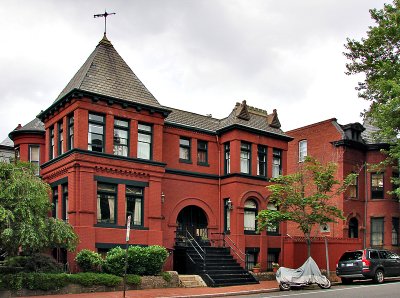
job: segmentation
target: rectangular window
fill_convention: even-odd
[[[267,229],[267,234],[275,235],[279,234],[279,223],[274,226],[268,226]],[[272,203],[268,203],[267,205],[267,209],[270,210],[278,210],[276,206]]]
[[[89,121],[88,142],[88,150],[98,152],[104,152],[104,131],[105,121],[104,116],[93,114],[89,114]]]
[[[203,165],[207,165],[208,163],[208,143],[205,141],[198,140],[197,145],[197,160],[198,164]]]
[[[383,246],[384,242],[384,219],[383,217],[381,218],[371,218],[371,245],[372,247],[377,246]]]
[[[15,159],[16,161],[20,161],[20,147],[16,147],[15,150],[14,154],[15,152]]]
[[[357,198],[358,196],[358,177],[354,177],[350,183],[348,187],[348,193],[350,198]]]
[[[399,246],[399,218],[392,218],[392,245],[395,246]]]
[[[72,115],[68,117],[68,142],[67,147],[68,145],[68,150],[72,150],[74,147],[74,116]]]
[[[248,270],[252,270],[253,268],[258,262],[259,249],[255,248],[246,248],[245,250],[246,258],[245,263],[247,271]]]
[[[55,147],[54,132],[54,128],[52,125],[49,130],[49,138],[50,136],[49,145],[49,159],[53,159],[55,156]]]
[[[224,232],[230,232],[231,213],[232,205],[232,204],[229,198],[225,199],[224,200]]]
[[[139,122],[138,127],[138,148],[137,157],[142,159],[151,160],[152,158],[152,126],[145,124],[140,124]]]
[[[241,142],[240,164],[240,169],[241,173],[243,173],[250,174],[251,172],[250,168],[251,162],[251,144],[245,142]]]
[[[257,175],[265,177],[267,176],[267,147],[262,145],[258,145],[257,148],[258,148],[257,165]]]
[[[229,174],[230,172],[230,143],[225,143],[224,146],[224,170],[225,174]]]
[[[126,217],[131,216],[131,225],[136,226],[143,226],[143,205],[144,207],[143,200],[143,188],[134,187],[130,186],[127,186],[126,189]]]
[[[273,158],[272,173],[272,177],[275,178],[282,174],[282,151],[278,149],[273,149]]]
[[[97,188],[97,222],[99,223],[116,224],[116,217],[117,195],[117,186],[112,184],[98,183]]]
[[[60,155],[64,153],[63,144],[64,144],[63,129],[63,124],[61,120],[58,124],[58,155]]]
[[[53,196],[52,217],[57,218],[59,217],[58,210],[58,188],[57,186],[52,189]]]
[[[279,259],[280,249],[278,248],[268,248],[267,255],[267,271],[273,271],[273,263],[279,263]]]
[[[307,155],[307,140],[303,140],[301,141],[300,141],[298,145],[299,145],[299,162],[304,162],[305,158]]]
[[[115,119],[114,120],[114,147],[113,152],[115,155],[124,156],[128,156],[129,134],[129,123],[127,120]]]
[[[399,172],[393,172],[392,175],[392,191],[395,192],[399,187],[400,181],[400,177]],[[395,199],[397,200],[400,198],[394,193],[392,195],[394,200]]]
[[[186,162],[191,160],[191,146],[190,139],[186,138],[180,138],[179,157],[181,162],[182,161],[186,161]]]
[[[371,199],[383,199],[384,197],[384,178],[383,173],[372,173],[371,176]]]
[[[34,171],[35,175],[39,175],[40,167],[40,147],[38,146],[29,146],[29,162],[34,165]]]
[[[63,203],[62,210],[62,219],[67,222],[68,222],[69,218],[68,217],[68,184],[63,184],[62,187],[62,205]]]

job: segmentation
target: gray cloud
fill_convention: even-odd
[[[364,35],[370,22],[368,9],[383,7],[384,0],[350,0],[346,1],[294,0],[275,1],[271,0],[174,0],[98,1],[2,0],[0,26],[5,29],[2,35],[2,50],[0,54],[0,67],[3,71],[0,83],[0,140],[19,123],[25,124],[35,117],[39,111],[49,106],[89,55],[102,37],[104,20],[93,18],[93,14],[102,12],[106,9],[117,14],[108,18],[108,36],[117,50],[143,82],[162,104],[204,114],[211,113],[217,117],[226,117],[236,102],[246,98],[249,104],[270,111],[277,108],[284,129],[291,129],[336,116],[343,123],[360,121],[359,112],[365,107],[365,103],[358,99],[355,91],[356,79],[344,76],[345,61],[342,54],[346,37],[359,38]],[[317,113],[310,113],[310,107],[317,109]]]

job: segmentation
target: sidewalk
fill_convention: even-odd
[[[166,297],[182,298],[191,297],[220,297],[236,295],[265,293],[275,291],[279,289],[276,281],[260,281],[260,284],[222,287],[213,288],[211,287],[189,288],[165,288],[127,291],[125,297],[130,298],[141,298]],[[63,297],[68,298],[93,298],[97,297],[104,298],[123,298],[123,291],[119,292],[103,292],[61,295],[31,296],[24,296],[35,298],[39,297],[48,298],[59,298]]]

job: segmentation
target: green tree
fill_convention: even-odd
[[[28,163],[8,163],[0,162],[0,247],[10,255],[15,255],[20,251],[27,253],[39,252],[49,248],[59,247],[67,249],[71,251],[75,249],[78,242],[78,239],[71,226],[63,221],[49,217],[51,206],[49,199],[50,188],[48,184],[44,182],[34,174],[32,165]]]
[[[325,165],[311,157],[306,157],[305,161],[300,165],[299,170],[295,173],[271,179],[272,184],[267,187],[271,193],[269,198],[269,202],[274,204],[278,210],[264,210],[260,211],[257,217],[259,230],[264,230],[268,227],[274,227],[281,222],[286,221],[290,221],[296,223],[304,235],[307,246],[308,256],[311,254],[311,234],[315,225],[323,225],[331,222],[335,222],[339,219],[344,219],[342,212],[337,206],[333,205],[331,199],[336,196],[345,191],[351,180],[355,178],[356,174],[350,174],[342,183],[335,178],[335,174],[337,170],[337,164],[332,162]]]
[[[376,25],[368,27],[367,36],[359,41],[348,38],[345,45],[346,51],[344,54],[350,61],[346,66],[348,75],[363,74],[365,78],[364,82],[359,82],[356,88],[359,92],[359,97],[371,102],[369,109],[363,112],[364,117],[369,118],[373,125],[380,129],[376,134],[377,141],[382,141],[389,144],[391,148],[387,151],[388,157],[385,163],[398,162],[400,158],[400,142],[399,138],[400,134],[400,0],[394,0],[393,4],[385,4],[383,9],[371,9],[370,14]],[[400,198],[400,189],[395,190]],[[395,182],[398,184],[398,178]]]

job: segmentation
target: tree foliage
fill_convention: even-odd
[[[42,251],[49,248],[58,247],[74,250],[77,244],[78,239],[71,226],[63,221],[48,217],[51,207],[49,200],[50,187],[38,177],[34,174],[32,165],[28,163],[8,163],[0,162],[0,247],[10,255],[15,255],[20,251],[27,254]]]
[[[359,97],[371,102],[369,109],[364,111],[364,116],[368,118],[379,130],[376,135],[377,141],[383,141],[390,144],[387,162],[398,161],[400,157],[400,45],[400,0],[394,0],[392,4],[385,4],[382,9],[371,9],[370,14],[376,25],[368,27],[367,36],[359,41],[348,38],[345,47],[347,51],[343,53],[350,61],[346,66],[348,75],[361,74],[365,75],[365,80],[358,83]],[[400,189],[396,189],[399,196],[400,194]]]
[[[259,212],[258,217],[259,230],[263,230],[269,227],[274,227],[281,222],[286,221],[290,221],[298,224],[298,228],[303,232],[308,248],[308,253],[310,256],[311,235],[313,228],[317,225],[323,225],[331,222],[335,222],[339,219],[344,219],[341,209],[333,204],[331,199],[345,191],[347,187],[356,174],[351,174],[342,182],[338,181],[335,177],[337,169],[337,163],[331,163],[323,164],[314,158],[307,157],[296,173],[291,174],[271,179],[272,184],[267,187],[271,193],[269,198],[269,202],[274,204],[278,210],[263,210]]]

